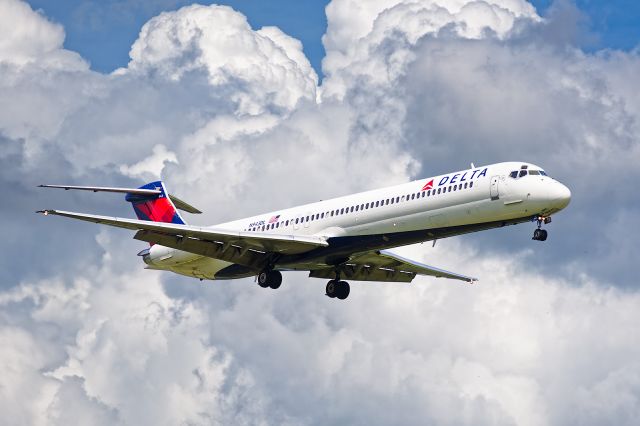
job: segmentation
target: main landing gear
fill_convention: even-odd
[[[261,287],[265,288],[269,287],[273,289],[279,288],[282,282],[282,275],[280,271],[274,270],[263,270],[258,274],[257,278],[257,282]]]
[[[326,286],[326,295],[331,298],[337,298],[341,300],[345,299],[349,296],[350,292],[350,287],[348,282],[340,280],[339,274],[336,274],[336,279],[329,281]]]
[[[551,217],[537,216],[533,218],[537,223],[537,228],[534,232],[532,239],[538,241],[546,241],[548,235],[547,230],[541,229],[542,223],[547,224],[551,222]]]

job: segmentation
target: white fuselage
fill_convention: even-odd
[[[570,192],[567,187],[541,172],[541,168],[530,163],[509,162],[495,164],[423,179],[403,184],[271,212],[213,226],[218,229],[293,235],[315,235],[331,238],[408,233],[415,231],[448,228],[530,218],[536,215],[549,216],[565,207],[570,200]],[[145,260],[152,269],[164,269],[198,278],[214,279],[217,272],[228,267],[231,263],[154,244]],[[423,240],[431,240],[427,231]]]

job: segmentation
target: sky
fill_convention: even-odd
[[[47,0],[29,0],[29,4],[36,10],[42,10],[47,17],[64,25],[66,33],[64,47],[79,53],[90,63],[92,69],[102,72],[110,72],[127,64],[129,48],[138,35],[140,27],[149,19],[164,10],[174,9],[193,3],[187,0],[158,0],[145,2],[116,0],[99,1],[79,0],[52,1]],[[276,0],[267,2],[260,0],[217,1],[216,3],[230,6],[244,14],[253,28],[259,28],[266,25],[275,25],[303,43],[303,51],[318,74],[322,75],[321,62],[325,52],[321,40],[327,25],[324,9],[330,1],[324,0]],[[582,47],[590,51],[606,48],[629,50],[635,48],[640,40],[640,27],[637,23],[640,15],[640,3],[634,0],[595,1],[591,0],[577,0],[575,4],[583,16],[585,30],[595,37],[582,41]],[[536,0],[531,2],[542,16],[548,12],[553,0]],[[203,0],[202,4],[213,4]]]
[[[632,425],[640,415],[640,290],[637,280],[639,198],[634,196],[640,173],[640,58],[635,2],[527,2],[523,0],[335,0],[325,3],[237,1],[229,7],[168,0],[36,2],[0,0],[0,187],[2,224],[0,246],[0,411],[10,424],[315,424]],[[260,289],[251,279],[210,283],[146,269],[135,254],[145,246],[128,232],[32,213],[45,207],[132,218],[131,208],[118,195],[48,191],[36,188],[41,182],[133,187],[162,177],[170,191],[204,211],[187,222],[204,225],[466,168],[512,159],[535,163],[572,189],[572,203],[548,225],[549,239],[543,244],[531,240],[532,223],[397,249],[398,254],[432,265],[481,278],[475,286],[418,276],[411,285],[353,282],[350,298],[340,304],[324,296],[324,282],[287,272],[278,291]]]

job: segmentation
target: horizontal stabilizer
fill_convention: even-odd
[[[122,193],[138,195],[157,195],[162,193],[162,191],[158,189],[125,188],[113,187],[76,186],[68,185],[38,185],[38,187],[47,188],[53,188],[69,190],[80,190],[96,192],[105,192]],[[203,212],[175,196],[171,194],[167,194],[175,206],[175,208],[194,214],[200,214]]]
[[[159,194],[162,192],[159,190],[145,189],[134,188],[103,187],[81,186],[59,185],[38,185],[38,187],[47,188],[55,188],[69,190],[81,190],[97,192],[105,192],[124,193],[128,193],[140,195],[150,195]]]
[[[198,209],[194,207],[182,200],[175,196],[171,194],[168,194],[168,196],[171,200],[177,209],[188,212],[189,213],[196,214],[200,214],[203,212]]]

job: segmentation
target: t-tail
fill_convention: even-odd
[[[138,219],[148,221],[178,224],[186,224],[184,220],[178,212],[180,210],[199,215],[201,211],[173,195],[168,193],[162,181],[155,181],[137,188],[102,187],[84,186],[60,185],[38,185],[41,187],[52,188],[56,188],[68,190],[82,190],[96,192],[105,192],[126,193],[125,197],[126,201],[131,202]]]
[[[163,181],[155,181],[142,186],[137,189],[142,190],[150,190],[148,194],[140,191],[132,192],[128,192],[125,197],[126,201],[131,203],[138,219],[156,222],[172,223],[177,224],[184,224],[186,223],[179,213],[170,196],[168,196]]]

